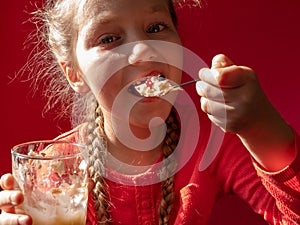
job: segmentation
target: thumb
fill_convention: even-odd
[[[215,56],[214,56],[212,60],[212,62],[211,69],[222,68],[234,65],[234,64],[230,58],[223,54],[219,54]]]

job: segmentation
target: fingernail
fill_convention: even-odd
[[[225,61],[216,61],[214,62],[213,62],[211,67],[214,68],[221,68],[226,66],[227,64],[227,62]]]
[[[3,189],[7,189],[6,179],[7,181],[8,174],[4,174],[0,179],[0,185],[1,185]]]
[[[201,76],[204,75],[208,70],[209,72],[209,68],[203,68],[199,71],[199,75]],[[201,78],[202,77],[200,77],[200,78]]]
[[[196,83],[196,87],[197,87],[202,90],[203,86],[203,82],[201,81],[197,81]]]
[[[27,225],[29,220],[28,216],[21,216],[19,217],[18,218],[18,224],[21,225]]]
[[[204,81],[208,79],[208,78],[212,76],[212,72],[211,69],[207,68],[201,70],[200,79],[204,80]]]

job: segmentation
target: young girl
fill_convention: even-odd
[[[163,97],[141,98],[133,95],[127,91],[130,84],[139,84],[138,80],[142,78],[146,79],[145,85],[150,88],[154,85],[150,78],[155,77],[164,80],[169,79],[179,84],[181,80],[181,71],[188,72],[185,66],[192,55],[186,58],[188,51],[180,47],[181,41],[176,28],[177,19],[175,9],[180,10],[181,5],[189,2],[173,2],[169,0],[120,0],[116,1],[100,0],[84,1],[58,0],[49,2],[38,15],[42,15],[46,41],[60,70],[52,67],[39,78],[45,79],[50,76],[50,101],[62,100],[66,110],[73,119],[75,129],[57,138],[84,142],[89,146],[91,189],[89,199],[87,224],[207,224],[214,203],[222,196],[229,193],[234,193],[249,204],[254,211],[262,215],[266,221],[272,224],[300,224],[299,199],[299,175],[300,167],[298,136],[281,118],[268,101],[258,83],[254,71],[247,67],[237,66],[225,55],[217,55],[212,61],[212,69],[204,68],[199,71],[199,79],[196,86],[202,104],[196,104],[183,92],[172,92]],[[0,183],[4,191],[0,192],[0,207],[3,211],[0,217],[0,224],[31,224],[30,215],[15,214],[14,207],[23,201],[22,193],[13,190],[13,178],[9,173],[1,177]]]

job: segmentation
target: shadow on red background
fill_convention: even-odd
[[[288,122],[300,132],[300,121],[298,117],[300,113],[299,101],[300,93],[298,88],[300,80],[300,73],[298,68],[300,60],[300,31],[299,27],[300,17],[300,2],[296,0],[281,1],[275,0],[255,1],[226,0],[207,0],[208,5],[205,10],[205,16],[197,17],[189,12],[180,14],[179,28],[183,37],[185,46],[191,49],[209,64],[212,57],[218,53],[224,53],[231,57],[235,63],[252,67],[257,73],[264,89],[270,100]],[[0,96],[1,112],[0,174],[10,171],[10,148],[17,143],[37,139],[48,139],[54,137],[68,128],[68,123],[64,121],[55,121],[51,115],[43,116],[41,112],[45,103],[38,93],[34,98],[30,92],[29,82],[11,81],[11,77],[15,75],[25,63],[30,50],[22,48],[24,41],[33,28],[31,24],[25,22],[29,16],[24,11],[25,5],[32,9],[26,0],[12,0],[10,1],[1,1],[1,36],[0,43],[1,57]],[[216,210],[210,225],[243,224],[262,224],[260,218],[253,217],[253,213],[248,211],[246,206],[241,204],[238,199],[229,197],[216,206]]]

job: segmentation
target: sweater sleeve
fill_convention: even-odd
[[[297,157],[291,165],[276,173],[269,173],[265,171],[256,163],[242,144],[237,136],[233,134],[226,134],[222,147],[216,159],[210,168],[212,174],[218,179],[218,183],[221,191],[220,196],[223,194],[232,194],[236,195],[249,205],[253,211],[261,215],[269,224],[276,225],[293,225],[300,224],[300,185],[299,181],[300,177],[300,171],[299,136],[295,134],[295,147],[298,151]]]
[[[267,190],[275,200],[275,206],[273,211],[271,215],[264,215],[270,217],[272,214],[272,218],[274,224],[300,224],[300,165],[300,150],[299,135],[295,132],[295,137],[294,146],[297,150],[297,155],[294,161],[288,166],[284,169],[278,172],[272,173],[265,171],[259,164],[255,162],[253,163],[258,175],[261,179],[263,184]],[[268,218],[269,221],[271,218]]]

